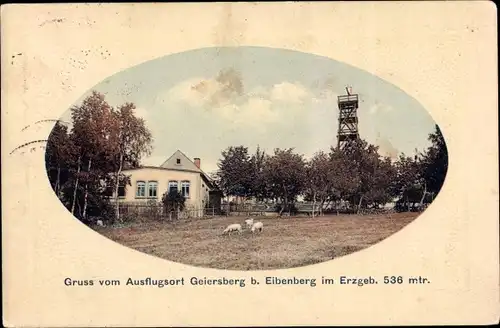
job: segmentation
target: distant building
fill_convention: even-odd
[[[257,202],[257,200],[253,197],[235,196],[228,196],[227,198],[226,196],[225,202],[227,202],[237,204],[256,204]]]
[[[217,196],[219,193],[212,180],[201,169],[201,162],[200,158],[195,158],[191,160],[178,149],[174,154],[167,159],[161,166],[143,166],[132,169],[124,170],[123,174],[130,176],[131,185],[119,188],[119,201],[129,203],[147,202],[152,200],[156,201],[160,201],[165,192],[176,191],[180,192],[186,199],[186,207],[197,210],[202,209],[210,205],[220,209],[220,200]]]

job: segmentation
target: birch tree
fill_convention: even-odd
[[[139,165],[141,158],[150,154],[152,149],[152,143],[153,139],[151,133],[148,129],[143,119],[139,118],[134,115],[135,105],[132,103],[126,103],[113,112],[112,118],[110,121],[111,132],[107,140],[109,151],[113,154],[112,158],[114,169],[114,195],[116,220],[120,222],[119,204],[118,200],[119,196],[119,190],[120,184],[124,184],[128,181],[121,172],[126,168],[135,167]]]
[[[72,213],[74,213],[78,190],[81,181],[83,184],[83,203],[81,216],[85,220],[87,215],[89,188],[94,188],[104,177],[109,169],[110,164],[108,160],[109,154],[108,140],[110,136],[111,132],[113,109],[105,100],[104,95],[97,92],[93,91],[91,95],[85,99],[81,105],[72,108],[72,116],[73,126],[71,135],[76,153],[77,170],[73,198]]]

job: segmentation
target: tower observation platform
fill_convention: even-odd
[[[359,139],[358,122],[357,111],[359,104],[358,94],[352,94],[352,90],[350,88],[346,88],[347,94],[338,96],[339,119],[338,120],[337,148],[347,153]]]

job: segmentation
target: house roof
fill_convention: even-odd
[[[195,173],[199,173],[205,182],[212,188],[217,188],[214,182],[204,171],[197,167],[193,161],[180,150],[176,150],[166,161],[164,161],[162,165],[158,166],[140,166],[136,168],[127,169],[126,171],[136,170],[144,168],[166,170],[175,171],[179,171]],[[175,158],[175,155],[179,156],[188,161],[187,165],[183,164],[176,167],[178,165],[172,165],[171,159]]]
[[[182,151],[178,150],[176,150],[169,158],[160,165],[160,167],[167,168],[185,169],[190,170],[195,170],[195,171],[199,170],[201,171],[189,157],[185,155]]]

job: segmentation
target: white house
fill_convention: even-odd
[[[202,209],[207,206],[209,199],[209,192],[215,190],[215,186],[211,179],[201,170],[201,162],[200,158],[196,158],[192,161],[184,154],[178,149],[174,154],[167,159],[161,166],[143,166],[132,169],[124,170],[123,174],[129,176],[131,184],[119,189],[119,201],[130,203],[147,202],[151,200],[160,201],[164,193],[173,190],[180,192],[186,199],[186,208],[196,210]]]

